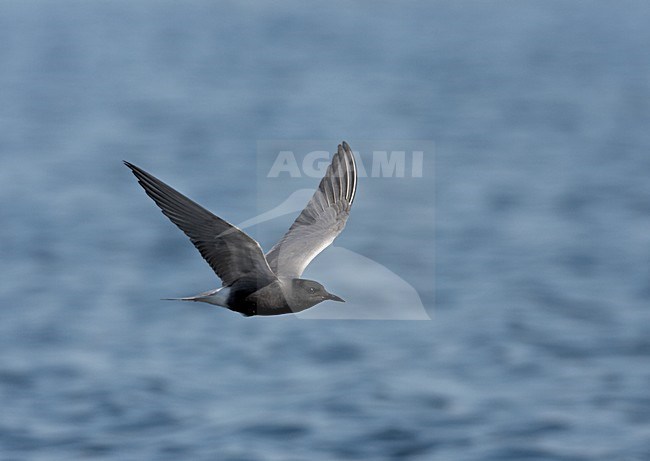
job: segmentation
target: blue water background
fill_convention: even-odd
[[[646,2],[499,1],[387,2],[31,1],[5,0],[0,5],[0,458],[4,460],[596,460],[650,460],[650,5]],[[417,289],[433,321],[324,321],[292,318],[245,319],[227,310],[159,301],[161,297],[193,294],[216,286],[217,280],[182,234],[164,219],[121,163],[122,158],[144,166],[230,221],[238,223],[258,214],[257,142],[270,139],[431,140],[435,142],[435,169],[419,181],[370,178],[361,184],[349,226],[336,243],[384,265]],[[287,217],[272,224],[279,233],[259,236],[267,249],[292,220]],[[282,201],[294,186],[278,182],[277,201]],[[373,282],[360,273],[350,273],[360,287]]]

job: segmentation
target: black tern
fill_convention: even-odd
[[[342,142],[312,198],[280,241],[265,256],[258,242],[241,230],[215,215],[142,169],[126,161],[125,165],[130,168],[147,194],[170,220],[185,233],[222,282],[222,287],[195,296],[172,299],[207,303],[228,308],[245,316],[289,314],[302,311],[326,300],[345,302],[339,297],[330,293],[318,282],[301,278],[302,273],[310,262],[322,251],[331,244],[344,228],[356,193],[357,171],[354,155],[347,143]]]

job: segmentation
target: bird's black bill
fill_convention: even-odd
[[[330,293],[328,293],[327,298],[329,300],[331,300],[339,302],[344,302],[346,301],[337,296]]]

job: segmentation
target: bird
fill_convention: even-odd
[[[339,146],[318,187],[308,203],[281,239],[265,255],[259,243],[240,229],[214,214],[149,173],[131,163],[124,161],[146,193],[172,222],[185,233],[221,281],[221,287],[192,296],[181,298],[165,298],[173,300],[201,302],[223,307],[247,317],[280,315],[300,312],[327,300],[345,302],[342,298],[327,291],[323,285],[316,281],[302,278],[303,271],[315,257],[332,243],[345,227],[356,192],[357,182],[357,169],[354,155],[349,145],[344,140]]]

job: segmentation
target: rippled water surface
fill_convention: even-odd
[[[365,2],[282,3],[248,2],[49,2],[8,0],[0,3],[0,452],[2,460],[104,459],[109,460],[650,460],[650,97],[650,9],[646,2]],[[223,309],[159,301],[161,297],[190,295],[216,286],[217,280],[182,234],[158,212],[121,163],[124,158],[150,170],[231,222],[241,223],[282,202],[298,187],[316,187],[317,179],[267,181],[258,173],[260,140],[348,140],[354,148],[373,140],[431,140],[436,154],[426,156],[423,178],[362,178],[350,222],[332,250],[314,261],[309,274],[342,286],[342,296],[366,313],[388,302],[396,311],[412,309],[414,303],[376,291],[378,273],[336,263],[335,251],[346,251],[377,264],[415,289],[432,321],[319,320],[290,317],[246,319]],[[292,221],[289,214],[250,229],[267,250]],[[327,313],[327,302],[312,311]]]

